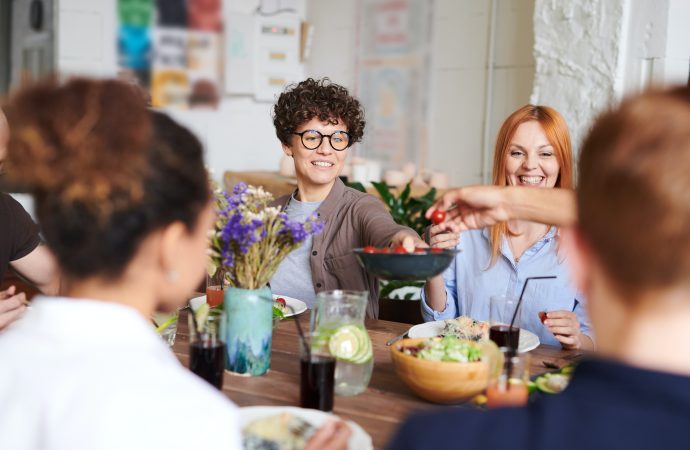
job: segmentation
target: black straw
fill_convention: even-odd
[[[509,327],[509,336],[508,340],[509,344],[513,341],[510,335],[513,331],[513,325],[522,302],[524,294],[526,290],[527,285],[530,280],[545,279],[556,279],[558,276],[542,276],[538,277],[527,277],[524,284],[516,307],[512,316],[511,321]],[[515,353],[517,352],[517,348],[511,348],[510,350]]]
[[[507,381],[506,389],[510,389],[510,379],[512,375],[512,357],[516,355],[519,343],[514,344],[517,346],[512,347],[513,341],[512,337],[514,321],[520,308],[527,285],[530,280],[551,279],[556,279],[558,276],[542,276],[538,277],[528,277],[525,281],[516,307],[512,316],[508,331],[508,358],[506,366],[507,378],[506,383]]]
[[[308,346],[299,320],[299,316],[295,314],[294,308],[290,305],[284,305],[289,309],[294,317],[294,321],[304,350],[307,356],[307,360],[311,362],[311,355],[309,346]]]
[[[188,311],[190,315],[191,314],[194,330],[194,331],[197,335],[201,333],[198,326],[196,319],[196,315],[194,310],[191,306],[191,305],[188,300],[188,302],[187,307],[189,311]]]

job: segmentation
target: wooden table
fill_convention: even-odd
[[[366,320],[366,326],[372,339],[375,362],[373,374],[369,387],[364,393],[351,397],[336,396],[334,413],[343,418],[353,420],[371,435],[375,449],[383,449],[403,419],[413,411],[439,407],[415,396],[400,380],[394,371],[386,342],[409,329],[410,325],[378,320]],[[258,377],[245,377],[225,372],[223,391],[237,406],[268,405],[298,406],[299,402],[299,372],[298,339],[295,324],[290,320],[283,320],[274,329],[270,370],[268,374]],[[560,366],[573,362],[583,352],[565,350],[555,347],[543,345],[531,352],[531,375],[537,375],[547,371],[542,361],[550,362]],[[187,366],[189,361],[186,318],[181,318],[174,350],[181,362]],[[308,321],[302,316],[302,323],[306,326]]]

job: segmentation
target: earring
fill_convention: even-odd
[[[167,273],[167,278],[169,282],[173,282],[173,283],[177,280],[178,276],[178,274],[176,271],[172,270]]]

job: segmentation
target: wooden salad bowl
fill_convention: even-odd
[[[488,385],[490,370],[490,363],[485,360],[467,363],[435,361],[424,360],[401,352],[402,347],[418,345],[427,338],[409,338],[399,341],[390,348],[391,357],[396,373],[400,378],[415,394],[424,399],[432,402],[446,404],[459,403],[467,400],[482,392]]]

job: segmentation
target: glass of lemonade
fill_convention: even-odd
[[[336,358],[335,381],[335,394],[345,396],[356,395],[366,390],[370,380],[373,368],[373,354],[371,340],[364,325],[364,320],[368,298],[368,292],[336,290],[317,293],[316,303],[311,316],[311,331],[317,331],[321,339],[326,340],[330,353]]]

